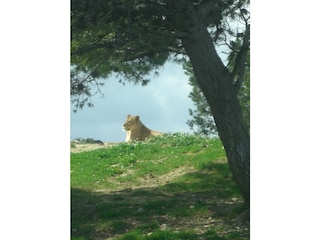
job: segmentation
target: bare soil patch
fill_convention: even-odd
[[[118,144],[119,143],[107,142],[103,143],[105,144],[99,144],[85,143],[81,143],[71,142],[70,152],[72,153],[76,153],[90,151],[102,148],[109,148]]]
[[[183,175],[188,173],[192,173],[194,170],[193,168],[184,166],[181,166],[175,169],[174,169],[168,173],[158,176],[156,176],[151,173],[147,174],[143,177],[139,178],[134,182],[127,182],[123,183],[119,181],[117,177],[112,177],[107,180],[111,182],[116,186],[117,186],[116,189],[99,189],[95,191],[97,192],[112,193],[120,191],[131,190],[149,188],[154,188],[162,186],[174,181],[174,179],[175,179]],[[122,174],[120,177],[124,176],[133,175],[135,174],[135,172],[131,170],[129,170]]]

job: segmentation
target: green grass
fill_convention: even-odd
[[[239,190],[232,177],[220,139],[210,139],[193,135],[175,134],[170,134],[162,137],[154,138],[147,142],[123,143],[108,149],[103,148],[88,152],[76,153],[71,153],[71,205],[72,217],[71,221],[72,229],[71,233],[72,239],[184,239],[249,239],[249,228],[248,224],[235,227],[231,220],[243,210],[243,203]],[[204,223],[208,225],[204,228]]]

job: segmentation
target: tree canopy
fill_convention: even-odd
[[[99,91],[99,86],[104,84],[102,80],[114,73],[120,82],[130,81],[144,85],[150,81],[146,76],[153,71],[157,74],[157,69],[170,59],[176,61],[188,57],[180,38],[187,34],[176,29],[173,18],[177,18],[175,9],[179,4],[183,5],[186,1],[176,1],[176,4],[171,4],[175,1],[166,1],[110,0],[106,1],[100,0],[71,0],[71,93],[72,101],[78,109],[86,103],[91,106],[89,97]],[[219,45],[224,44],[230,47],[229,57],[230,61],[237,61],[232,74],[237,75],[241,78],[241,55],[238,50],[232,49],[236,39],[243,38],[245,34],[245,24],[249,26],[249,14],[247,9],[248,1],[219,0],[221,1],[197,0],[190,1],[200,14],[204,23],[210,31],[213,43]],[[241,27],[230,26],[230,20],[241,25]],[[237,84],[241,86],[241,79]]]

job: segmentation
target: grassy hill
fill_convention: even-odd
[[[71,153],[71,235],[73,240],[88,239],[218,239],[222,240],[249,239],[249,223],[243,223],[233,220],[243,209],[243,201],[237,186],[232,177],[221,141],[217,139],[210,139],[192,135],[171,134],[144,142],[132,143],[122,143],[110,148],[102,148],[87,152]]]

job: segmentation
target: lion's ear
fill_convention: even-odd
[[[127,118],[132,117],[130,116],[132,115],[128,114]]]
[[[139,120],[139,116],[136,116],[135,119],[138,120]]]

